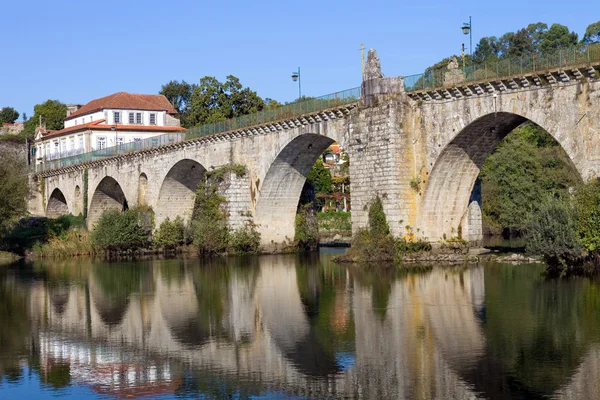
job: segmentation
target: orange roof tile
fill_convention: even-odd
[[[88,103],[65,118],[65,120],[69,120],[79,116],[95,112],[108,108],[117,109],[127,109],[157,111],[165,111],[170,114],[176,114],[177,112],[164,95],[131,94],[126,92],[120,92],[97,99],[93,100]]]
[[[57,131],[50,131],[44,135],[44,138],[50,137],[61,136],[65,134],[86,130],[112,130],[112,128],[116,127],[117,131],[134,131],[157,132],[173,132],[186,130],[179,126],[159,126],[151,125],[153,126],[139,125],[126,125],[100,124],[105,121],[103,119],[83,124],[77,125]]]

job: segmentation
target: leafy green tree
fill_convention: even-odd
[[[3,123],[13,123],[18,119],[19,115],[19,114],[14,108],[10,107],[3,107],[0,111],[0,125]]]
[[[184,243],[184,234],[185,228],[184,223],[181,217],[178,216],[172,221],[167,217],[160,225],[154,236],[154,244],[166,250],[172,250]]]
[[[189,108],[190,99],[195,86],[196,85],[189,84],[183,80],[181,82],[173,80],[161,87],[160,94],[165,96],[177,111],[180,115],[182,126],[186,126],[186,121]]]
[[[528,25],[526,29],[528,33],[531,38],[534,49],[536,52],[540,50],[540,45],[546,32],[548,31],[548,25],[539,21],[538,23],[533,23]]]
[[[42,124],[44,124],[47,130],[59,130],[64,128],[64,119],[66,116],[67,106],[59,101],[55,100],[48,100],[45,103],[34,105],[34,116],[25,122],[25,132],[29,135],[33,135],[37,126],[38,126],[41,118]]]
[[[198,248],[199,255],[213,255],[225,252],[229,242],[229,232],[227,224],[227,215],[222,209],[222,205],[225,201],[225,198],[218,194],[218,180],[214,177],[209,177],[207,181],[200,184],[196,192],[196,196],[192,220],[193,234],[193,242]]]
[[[265,109],[269,110],[278,108],[283,106],[283,104],[282,104],[276,100],[269,98],[265,98]]]
[[[368,214],[368,218],[371,236],[374,237],[386,236],[390,234],[390,230],[380,197],[377,196],[369,208]]]
[[[584,36],[582,40],[583,43],[586,44],[600,43],[600,21],[597,21],[597,22],[590,24],[587,28],[585,32]]]
[[[27,205],[26,200],[28,193],[28,187],[25,162],[23,160],[16,158],[12,152],[2,149],[0,151],[0,158],[3,162],[0,162],[0,235],[4,235],[20,218],[26,215],[27,211]]]
[[[577,210],[579,235],[584,249],[591,255],[597,257],[600,253],[600,184],[596,178],[578,188],[575,198],[575,205]]]
[[[149,236],[150,232],[142,225],[141,210],[131,209],[124,212],[120,212],[116,210],[106,211],[100,218],[95,226],[91,236],[92,243],[96,248],[112,252],[134,250],[149,246]]]
[[[542,255],[546,263],[551,266],[564,266],[573,264],[582,256],[582,248],[578,236],[578,226],[575,208],[568,199],[558,198],[554,196],[544,196],[538,211],[529,218],[526,229],[527,251],[533,254]]]
[[[314,187],[316,193],[330,194],[332,190],[332,179],[330,171],[324,167],[323,162],[320,156],[309,172],[307,177],[307,181]]]
[[[248,88],[244,88],[236,77],[229,75],[224,83],[220,82],[215,78],[206,76],[202,78],[199,85],[195,86],[190,98],[190,107],[188,120],[187,122],[189,126],[193,126],[220,121],[245,115],[261,111],[265,106],[265,102],[253,91]]]
[[[481,63],[493,61],[497,60],[499,55],[498,39],[493,36],[491,37],[485,37],[481,38],[479,42],[476,46],[475,50],[473,54],[473,61],[476,63]]]
[[[508,54],[506,55],[509,57],[520,57],[526,54],[534,52],[535,48],[533,41],[533,39],[527,29],[521,29],[511,36],[509,40]]]
[[[559,48],[572,46],[578,44],[578,37],[577,33],[569,31],[568,27],[560,24],[553,24],[543,36],[540,44],[540,48],[542,52],[546,52],[554,50]]]

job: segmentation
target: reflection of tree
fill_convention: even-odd
[[[304,368],[306,373],[322,376],[339,371],[341,366],[337,364],[336,357],[337,353],[355,353],[355,327],[348,294],[346,290],[346,268],[335,265],[328,266],[322,265],[315,266],[316,262],[311,256],[300,255],[297,260],[296,267],[297,286],[303,306],[310,325],[309,335],[296,344],[295,354],[291,356],[297,364]]]
[[[93,287],[99,289],[94,291],[94,301],[102,319],[108,326],[115,326],[120,324],[127,309],[129,301],[129,296],[133,293],[143,293],[152,288],[152,276],[148,267],[140,262],[134,263],[96,264],[93,270]]]
[[[19,287],[4,274],[0,272],[0,382],[4,375],[8,381],[16,382],[20,379],[22,372],[19,362],[19,358],[27,351],[28,338],[30,337],[30,322],[29,311],[26,302],[26,298],[23,288]]]
[[[500,268],[487,268],[485,272],[486,307],[487,318],[484,326],[487,342],[487,356],[481,360],[468,379],[485,390],[492,397],[532,396],[551,395],[560,387],[567,384],[582,360],[591,339],[598,340],[599,326],[596,321],[586,322],[586,316],[600,316],[600,298],[594,294],[597,290],[583,280],[575,279],[567,281],[546,280],[541,277],[541,268],[517,266],[504,266]],[[504,388],[502,393],[498,392],[499,388]]]
[[[360,285],[371,288],[372,294],[372,306],[374,311],[380,318],[383,322],[386,316],[392,285],[398,278],[400,273],[395,266],[391,266],[388,268],[370,268],[361,266],[351,268],[352,275]]]

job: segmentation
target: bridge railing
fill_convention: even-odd
[[[495,62],[468,65],[457,70],[458,76],[449,74],[448,68],[428,69],[423,73],[404,77],[404,83],[406,92],[439,88],[453,84],[473,82],[513,76],[519,76],[587,64],[600,61],[600,44],[592,44],[587,46],[576,46],[568,48],[561,48],[551,52],[528,54],[520,57],[503,59]]]
[[[207,135],[215,134],[293,118],[303,115],[355,102],[361,98],[361,88],[357,87],[319,97],[306,99],[271,109],[223,121],[202,125],[180,132],[163,134],[141,140],[58,159],[48,160],[44,163],[32,166],[37,173],[97,160],[122,154],[176,143]]]

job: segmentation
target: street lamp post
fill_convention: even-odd
[[[298,81],[299,89],[299,96],[298,100],[300,100],[302,96],[301,95],[301,82],[300,67],[298,67],[298,70],[293,72],[291,76],[291,77],[294,82]]]
[[[466,35],[468,34],[470,38],[470,45],[469,50],[470,48],[470,54],[472,58],[473,49],[472,51],[472,28],[471,15],[469,18],[469,22],[467,23],[463,23],[463,25],[461,28],[463,33]]]

